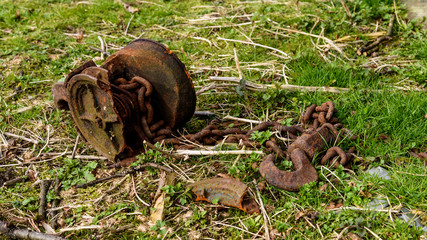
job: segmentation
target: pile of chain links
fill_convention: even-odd
[[[158,120],[157,122],[153,122],[154,120],[154,111],[151,102],[151,98],[153,90],[153,87],[151,83],[143,77],[135,76],[129,82],[124,78],[117,78],[111,85],[113,88],[117,89],[121,92],[124,92],[126,95],[131,97],[131,103],[137,103],[137,107],[140,111],[133,111],[140,114],[140,123],[142,134],[139,132],[139,128],[134,128],[140,136],[146,136],[142,138],[153,142],[157,142],[171,135],[172,131],[171,127],[166,125],[164,120]],[[120,101],[123,102],[130,102],[128,101]],[[124,106],[123,109],[127,109]]]
[[[290,159],[290,155],[286,151],[286,142],[279,140],[285,138],[290,142],[295,141],[303,134],[318,129],[323,126],[329,128],[336,139],[335,143],[339,143],[344,137],[353,140],[358,138],[347,129],[343,128],[337,117],[332,117],[336,111],[333,102],[330,101],[318,106],[314,104],[307,108],[301,119],[302,125],[285,126],[275,121],[267,121],[261,123],[250,130],[244,130],[235,127],[221,130],[221,126],[227,126],[231,123],[222,124],[218,119],[211,120],[210,124],[197,133],[177,136],[169,138],[165,135],[157,137],[156,140],[162,142],[167,145],[173,145],[175,149],[193,149],[205,145],[211,146],[226,143],[234,143],[240,146],[252,149],[262,147],[259,142],[251,140],[252,134],[256,131],[261,132],[271,130],[274,134],[266,141],[263,144],[267,151],[275,153],[276,157],[283,159]],[[320,163],[325,165],[329,161],[331,166],[345,165],[350,161],[356,148],[351,148],[347,153],[337,146],[330,148],[322,159]],[[275,136],[281,136],[277,139]],[[337,158],[341,158],[340,162]]]

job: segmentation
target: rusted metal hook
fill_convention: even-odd
[[[274,162],[276,154],[271,154],[267,156],[260,166],[259,169],[262,177],[265,177],[266,181],[272,185],[285,190],[292,191],[298,191],[304,184],[312,182],[318,180],[318,175],[310,160],[302,149],[295,149],[291,154],[291,159],[294,165],[295,171],[284,171],[275,166]]]

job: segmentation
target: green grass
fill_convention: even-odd
[[[290,84],[305,86],[323,86],[349,88],[349,92],[338,94],[279,91],[273,89],[257,92],[246,91],[244,96],[239,96],[233,88],[207,92],[198,97],[197,109],[213,111],[220,117],[228,115],[259,120],[270,119],[297,125],[301,113],[307,106],[333,100],[338,111],[337,116],[346,127],[359,136],[357,142],[343,141],[338,145],[346,149],[355,145],[359,159],[347,170],[339,168],[331,172],[312,160],[319,174],[319,181],[306,185],[297,193],[284,191],[266,184],[261,196],[270,219],[269,230],[284,239],[329,239],[352,232],[363,238],[372,239],[371,230],[383,239],[419,239],[425,233],[420,229],[411,226],[387,212],[345,210],[340,212],[329,210],[334,205],[365,207],[373,198],[389,199],[392,209],[410,208],[427,225],[427,189],[425,161],[409,156],[410,151],[427,152],[427,54],[426,31],[415,21],[405,19],[406,11],[398,4],[399,22],[395,23],[393,40],[380,46],[381,56],[375,59],[357,55],[356,51],[368,38],[362,34],[387,30],[389,20],[395,11],[393,1],[365,0],[346,1],[351,12],[350,20],[339,1],[299,1],[297,9],[295,2],[208,1],[202,0],[174,1],[130,1],[140,11],[131,15],[119,1],[46,1],[0,0],[0,130],[39,140],[36,145],[4,135],[10,146],[1,145],[0,165],[14,164],[34,156],[69,152],[59,158],[32,166],[0,167],[0,181],[23,175],[28,169],[37,172],[39,179],[54,179],[59,176],[67,188],[74,183],[83,182],[93,177],[103,177],[114,172],[106,167],[106,161],[98,161],[96,171],[93,160],[67,160],[77,136],[71,116],[53,107],[51,86],[90,58],[101,65],[100,53],[89,47],[100,47],[99,36],[107,43],[109,52],[113,53],[137,37],[153,39],[167,45],[185,64],[197,89],[210,83],[208,76],[238,76],[233,49],[236,48],[243,75],[247,80],[262,84],[284,84],[283,68]],[[194,201],[195,197],[186,188],[189,182],[214,176],[218,173],[228,174],[246,183],[254,190],[253,180],[262,181],[256,167],[263,159],[256,155],[240,157],[224,155],[213,157],[192,157],[185,161],[174,161],[150,150],[139,162],[172,163],[185,171],[188,177],[178,176],[175,185],[166,187],[165,219],[153,226],[148,225],[151,209],[135,198],[133,182],[140,198],[151,204],[158,185],[160,171],[151,169],[123,179],[118,179],[84,189],[63,191],[59,228],[95,225],[102,226],[100,230],[82,230],[61,233],[71,239],[139,239],[178,238],[248,239],[258,232],[264,235],[264,219],[262,215],[249,215],[235,208],[224,208]],[[0,189],[0,219],[12,222],[19,227],[34,229],[27,221],[33,219],[40,230],[45,230],[37,219],[39,187],[28,181]],[[323,36],[333,40],[347,36],[355,36],[355,41],[336,43],[350,60],[331,47],[325,52],[327,43],[314,37],[288,32],[279,28],[288,28]],[[365,169],[379,166],[388,169],[392,180],[383,180],[364,174]],[[218,37],[256,43],[281,50],[292,58],[286,59],[277,52],[265,48],[219,40]],[[194,117],[186,126],[189,132],[197,132],[210,121]],[[89,144],[79,141],[78,154],[97,155]],[[254,134],[254,140],[263,141],[267,136]],[[282,163],[281,169],[291,169],[290,164]],[[108,194],[104,194],[120,182],[120,186]],[[50,202],[54,197],[52,190],[47,197]],[[208,20],[199,20],[206,16],[216,17]],[[395,87],[411,89],[406,92]]]

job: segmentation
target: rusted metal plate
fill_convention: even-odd
[[[68,101],[69,103],[69,95],[67,89],[66,91],[65,83],[63,82],[57,82],[52,88],[53,98],[55,106],[59,109],[64,110],[69,110]]]
[[[90,75],[84,74],[77,74],[70,79],[67,87],[69,94],[69,104],[72,117],[79,131],[88,142],[98,151],[110,159],[114,159],[119,153],[123,152],[126,146],[123,131],[124,127],[122,122],[114,107],[113,95],[100,87],[101,85],[104,89],[109,84]]]
[[[232,178],[211,178],[209,179],[205,179],[192,184],[189,186],[196,195],[197,196],[196,201],[205,201],[209,202],[218,201],[218,203],[223,205],[235,207],[249,213],[259,213],[259,208],[255,201],[247,196],[246,196],[248,189],[247,185],[239,181]]]
[[[156,109],[154,119],[164,119],[171,128],[179,127],[186,123],[192,116],[194,112],[196,103],[196,97],[194,88],[190,77],[183,64],[174,53],[161,44],[148,39],[139,39],[132,42],[124,48],[110,56],[100,67],[107,69],[111,74],[113,79],[121,78],[130,79],[136,76],[142,77],[148,80],[152,85],[154,89],[152,97],[152,106]]]

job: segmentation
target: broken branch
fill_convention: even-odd
[[[148,167],[152,167],[160,169],[170,173],[171,172],[173,172],[173,170],[167,167],[161,166],[157,164],[153,163],[147,163],[134,167],[130,168],[122,172],[103,178],[97,179],[87,183],[76,185],[75,188],[84,188],[86,187],[95,185],[99,183],[104,182],[111,179],[125,176],[125,175],[134,173],[135,172],[140,171],[145,168]]]
[[[40,205],[38,213],[43,219],[46,219],[46,214],[47,198],[47,194],[51,184],[51,181],[49,180],[42,180],[40,188],[41,188],[40,193]]]
[[[10,237],[11,238],[21,239],[40,240],[64,240],[66,239],[59,236],[48,234],[33,231],[25,229],[20,229],[16,228],[11,224],[1,221],[0,222],[0,233],[2,233]]]

